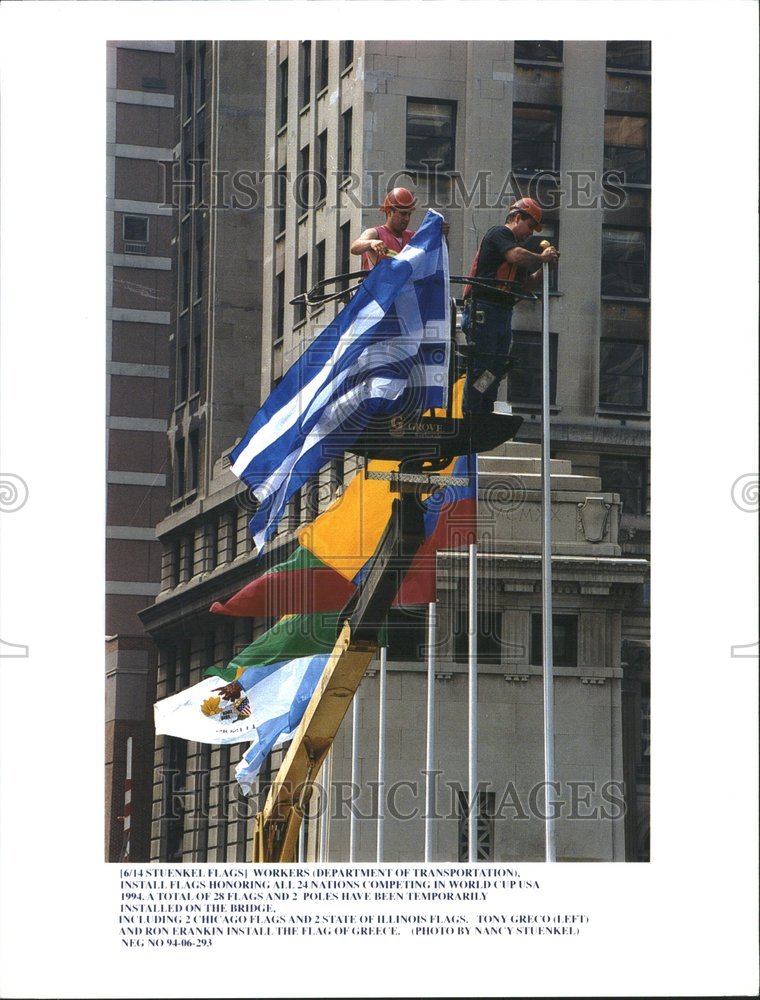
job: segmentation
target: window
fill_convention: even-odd
[[[476,861],[486,861],[493,860],[494,842],[495,792],[479,791],[477,795],[477,817],[476,834],[477,838]],[[457,791],[459,837],[458,835],[458,861],[463,862],[469,861],[469,797],[465,791]]]
[[[275,236],[280,236],[285,232],[286,226],[287,181],[287,171],[285,167],[281,167],[277,172],[275,179],[275,218],[274,222]]]
[[[195,279],[193,293],[194,300],[197,300],[201,298],[203,291],[204,265],[204,253],[205,249],[203,237],[199,236],[196,240],[195,253]]]
[[[559,250],[559,226],[557,222],[544,219],[542,221],[542,232],[528,237],[523,244],[525,248],[533,252],[541,254],[542,250],[540,244],[543,240],[547,240],[555,247]],[[549,287],[551,292],[556,292],[558,288],[558,267],[554,266],[549,268]],[[536,290],[540,293],[542,285]]]
[[[552,619],[552,638],[553,662],[555,666],[577,667],[578,661],[578,619],[576,615],[564,614],[553,614]],[[542,613],[531,613],[531,638],[530,663],[534,665],[543,665],[543,636],[542,627],[543,617]]]
[[[317,43],[317,61],[316,65],[317,81],[317,91],[318,93],[327,88],[329,79],[329,41],[322,40]]]
[[[559,167],[559,139],[560,129],[559,112],[554,109],[532,105],[516,105],[513,110],[512,147],[512,168],[515,173],[533,174],[544,171],[557,171]]]
[[[483,607],[479,602],[477,617],[478,621],[477,640],[477,662],[487,664],[497,664],[501,663],[502,639],[502,614],[493,607]],[[461,663],[468,662],[469,639],[468,634],[468,614],[466,608],[460,606],[455,609],[454,620],[454,662]]]
[[[324,281],[326,264],[326,247],[324,239],[318,243],[315,248],[316,258],[316,265],[315,284],[319,284]]]
[[[354,44],[353,40],[344,40],[340,42],[340,67],[342,72],[348,69],[354,61]]]
[[[183,161],[183,213],[189,212],[191,208],[195,206],[195,194],[196,184],[195,161],[190,155],[186,155]],[[189,149],[189,144],[185,147]],[[187,135],[188,130],[186,130],[186,139]]]
[[[179,437],[175,442],[174,450],[173,491],[173,499],[181,498],[185,493],[185,440]]]
[[[608,41],[607,46],[607,68],[612,69],[629,69],[646,71],[651,69],[651,43],[647,41]]]
[[[147,254],[149,231],[149,221],[147,216],[123,215],[123,230],[124,252],[128,254]]]
[[[456,102],[417,98],[407,98],[406,130],[406,169],[437,171],[454,171],[455,156]]]
[[[187,399],[189,372],[189,338],[187,316],[184,316],[180,324],[178,334],[177,363],[175,393],[175,407]]]
[[[162,769],[161,852],[160,861],[179,862],[183,860],[182,847],[184,834],[185,798],[185,789],[187,765],[187,741],[174,737],[166,737],[164,756],[165,765]]]
[[[296,188],[296,203],[299,210],[299,214],[306,212],[310,206],[310,147],[307,145],[300,150],[299,155],[299,170]]]
[[[601,455],[600,460],[600,475],[603,492],[619,493],[623,504],[623,512],[637,515],[646,514],[648,510],[647,487],[647,463],[645,459],[634,456]]]
[[[639,766],[645,773],[649,773],[650,765],[651,741],[651,694],[649,682],[645,681],[641,683],[640,717],[640,749]]]
[[[616,297],[648,298],[649,293],[649,263],[648,234],[642,230],[603,227],[602,238],[602,295]]]
[[[351,223],[347,222],[340,227],[340,274],[351,274]],[[348,278],[344,281],[340,281],[340,289],[348,288]]]
[[[645,410],[647,405],[648,359],[648,343],[639,341],[607,339],[603,338],[600,343],[600,377],[599,400],[601,406],[639,410]]]
[[[604,162],[604,171],[617,171],[623,175],[623,184],[650,184],[650,123],[648,117],[617,114],[605,114]]]
[[[508,395],[512,403],[540,406],[542,402],[543,385],[542,362],[542,333],[513,331],[512,355],[514,366],[508,373]],[[549,379],[550,401],[552,405],[556,403],[557,375],[557,359],[558,341],[557,334],[550,334],[549,350],[550,358],[550,375]]]
[[[345,480],[345,457],[341,456],[331,460],[330,465],[330,484],[331,492],[335,494],[342,490]]]
[[[308,255],[305,254],[298,259],[297,266],[297,283],[296,296],[308,291]],[[295,309],[294,322],[297,324],[304,322],[306,318],[306,303],[302,301],[296,305]]]
[[[188,249],[182,250],[181,261],[181,291],[180,308],[184,310],[188,307],[190,299],[191,270],[190,261],[190,253]]]
[[[191,116],[193,108],[193,99],[194,93],[193,80],[194,66],[192,57],[186,60],[184,73],[185,75],[185,99],[184,118],[187,119]]]
[[[285,288],[285,277],[284,272],[279,272],[275,278],[275,309],[274,342],[276,343],[284,337]]]
[[[326,199],[327,193],[327,173],[328,169],[327,154],[327,129],[317,136],[317,150],[316,171],[314,179],[315,188],[314,197],[314,204],[319,205]]]
[[[420,607],[406,607],[404,608],[392,608],[388,615],[387,622],[387,638],[388,660],[419,661],[425,654],[427,636],[426,629],[427,625],[426,608]]]
[[[340,172],[341,180],[345,180],[350,174],[352,166],[352,129],[353,125],[352,116],[352,109],[348,109],[341,117],[341,143]]]
[[[188,490],[192,492],[198,489],[199,461],[199,435],[197,430],[192,430],[189,435],[188,440]]]
[[[200,308],[200,304],[195,304],[193,311],[193,364],[192,393],[200,392],[202,380],[202,363],[203,359],[202,350],[202,337],[203,329]]]
[[[311,41],[302,41],[300,48],[301,89],[300,98],[300,107],[303,108],[308,105],[311,99],[311,57],[312,45]]]
[[[207,47],[205,41],[199,45],[198,52],[198,86],[199,90],[198,97],[198,102],[201,107],[205,104],[206,98],[206,63]]]
[[[279,64],[278,69],[277,104],[277,127],[282,128],[287,124],[288,114],[288,59],[286,58]]]
[[[515,61],[542,62],[561,62],[563,54],[563,41],[515,41],[514,55]]]

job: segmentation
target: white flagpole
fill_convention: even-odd
[[[358,691],[353,700],[352,711],[352,738],[351,761],[351,782],[352,786],[351,807],[349,826],[349,861],[354,862],[356,858],[357,824],[356,811],[353,792],[358,786],[358,740],[359,718]]]
[[[556,862],[556,855],[553,784],[555,772],[554,765],[554,718],[552,585],[551,464],[550,441],[550,343],[549,320],[549,262],[543,264],[542,315],[542,521],[542,612],[543,634],[544,766],[545,776],[545,856],[547,862]]]
[[[378,809],[376,855],[376,860],[378,864],[383,861],[384,839],[384,823],[385,813],[384,806],[385,784],[385,731],[387,646],[383,645],[380,649],[380,684],[379,697],[378,772],[377,784],[378,788]]]
[[[427,864],[432,861],[433,828],[432,823],[435,795],[435,778],[433,774],[435,747],[434,727],[435,721],[435,651],[436,629],[436,603],[431,601],[428,605],[427,638],[427,728],[426,751],[426,795],[424,859]]]
[[[468,550],[468,714],[469,718],[468,735],[468,755],[469,759],[468,774],[469,797],[468,834],[468,861],[473,862],[477,861],[477,821],[478,817],[477,788],[478,769],[477,764],[478,743],[477,734],[477,541],[470,543]],[[474,457],[475,466],[473,472],[475,476],[475,494],[477,507],[477,456]]]

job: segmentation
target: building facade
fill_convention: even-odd
[[[150,826],[146,819],[152,795],[152,704],[155,698],[157,649],[137,615],[160,591],[161,548],[154,527],[165,514],[167,499],[166,438],[169,401],[168,335],[174,289],[172,208],[163,198],[162,172],[174,155],[174,42],[109,42],[107,49],[107,304],[106,329],[107,429],[107,482],[105,623],[106,645],[106,808],[105,857],[114,862],[125,856],[148,857]],[[130,828],[124,817],[130,815],[130,804],[136,821]]]
[[[518,196],[534,196],[545,206],[545,233],[562,252],[551,294],[553,514],[556,527],[555,636],[558,777],[567,806],[558,829],[559,860],[645,860],[648,850],[649,283],[649,45],[642,42],[319,41],[176,43],[176,150],[172,186],[176,273],[169,337],[169,512],[157,525],[162,551],[161,589],[140,618],[159,648],[158,698],[198,682],[205,667],[226,662],[272,622],[221,618],[207,612],[293,548],[295,529],[329,505],[356,469],[356,460],[335,461],[294,501],[268,554],[257,562],[247,533],[248,503],[226,460],[256,408],[339,305],[310,310],[294,298],[325,278],[358,270],[348,248],[360,231],[383,220],[378,209],[387,188],[402,184],[448,219],[451,274],[466,275],[482,235]],[[525,420],[517,440],[484,460],[481,479],[480,636],[479,855],[494,860],[538,860],[542,856],[539,490],[541,309],[538,303],[522,303],[514,315],[516,369],[505,384],[505,401]],[[156,740],[150,858],[157,860],[248,860],[253,822],[281,752],[259,778],[259,792],[243,799],[232,774],[243,747],[210,747],[159,736]],[[424,609],[407,609],[391,616],[385,688],[388,708],[383,736],[386,791],[384,860],[422,858],[420,787],[425,696]],[[301,840],[304,860],[375,859],[380,671],[369,671],[355,699],[359,752],[354,754],[350,718],[340,731]],[[436,821],[435,860],[466,859],[466,669],[462,649],[465,566],[456,553],[439,555],[436,761],[442,815]],[[351,824],[345,788],[361,816]]]

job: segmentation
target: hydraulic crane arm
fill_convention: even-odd
[[[344,624],[329,660],[270,790],[264,808],[256,817],[253,854],[254,862],[295,862],[299,827],[315,780],[369,664],[376,656],[378,635],[402,581],[424,539],[424,515],[421,492],[430,492],[437,477],[440,486],[447,481],[428,472],[454,456],[489,449],[513,437],[523,420],[517,417],[488,414],[459,419],[429,417],[398,423],[380,421],[351,449],[370,458],[384,458],[399,461],[399,472],[392,487],[399,495],[392,506],[392,513],[362,585],[343,612]]]
[[[311,792],[311,784],[315,779],[367,668],[376,654],[376,643],[369,641],[352,642],[350,624],[346,622],[321,679],[270,790],[264,810],[257,815],[254,836],[253,861],[261,861],[294,862],[299,830],[304,808]]]

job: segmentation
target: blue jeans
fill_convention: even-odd
[[[463,316],[462,328],[467,338],[469,352],[463,402],[464,413],[491,413],[502,381],[508,369],[512,340],[512,307],[489,302],[470,300],[469,305],[469,317]]]

